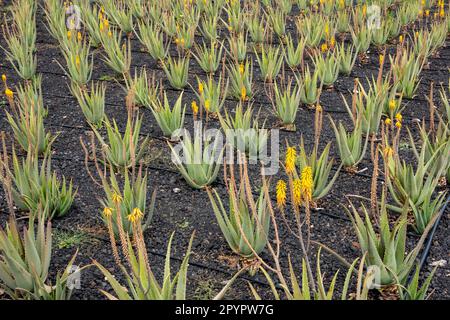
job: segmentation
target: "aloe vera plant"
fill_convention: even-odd
[[[93,130],[106,156],[107,161],[111,163],[116,169],[127,169],[131,167],[134,162],[139,162],[143,157],[149,142],[148,136],[140,141],[140,131],[142,123],[142,117],[134,119],[129,115],[124,133],[122,134],[114,118],[112,124],[107,117],[104,122],[107,134],[107,139],[103,138],[99,131],[93,127]]]
[[[296,21],[296,25],[298,33],[306,40],[306,45],[311,48],[318,47],[320,43],[325,37],[325,32],[326,18],[319,14],[312,14],[304,18],[300,18]]]
[[[14,1],[10,7],[11,18],[12,24],[7,23],[2,25],[2,29],[7,48],[0,46],[5,51],[6,57],[20,77],[25,80],[30,80],[35,76],[37,64],[37,59],[35,54],[36,46],[36,2],[32,1]]]
[[[125,81],[127,92],[134,89],[134,95],[135,101],[138,106],[144,106],[150,108],[152,104],[157,98],[159,87],[159,83],[155,79],[155,75],[148,76],[146,68],[141,68],[139,73],[135,70],[134,78],[129,79],[125,77]]]
[[[0,286],[11,299],[40,300],[69,300],[73,289],[73,284],[70,283],[70,276],[76,255],[70,260],[63,273],[58,273],[56,277],[54,286],[48,282],[48,275],[51,262],[52,246],[52,230],[50,221],[45,226],[45,220],[40,217],[35,230],[34,219],[30,219],[28,227],[24,227],[22,234],[19,232],[16,219],[11,217],[4,230],[0,228]]]
[[[105,196],[100,202],[103,208],[102,215],[102,220],[116,239],[120,236],[119,228],[123,228],[125,232],[131,235],[133,230],[133,223],[128,218],[137,208],[142,215],[140,222],[140,228],[145,231],[149,226],[153,215],[156,196],[156,192],[153,193],[150,205],[147,205],[147,174],[142,172],[141,168],[130,176],[129,172],[125,170],[123,181],[118,180],[114,172],[114,167],[110,166],[110,172],[109,177],[102,176],[102,185]]]
[[[118,26],[125,33],[130,35],[133,30],[133,12],[129,5],[127,1],[123,0],[99,0],[102,6],[109,17],[113,20],[114,24]]]
[[[151,110],[156,120],[164,135],[164,136],[169,137],[183,126],[186,107],[182,105],[182,92],[171,109],[168,99],[165,91],[163,103],[159,98],[151,104]]]
[[[379,222],[379,232],[376,232],[373,224],[365,207],[363,206],[364,217],[361,218],[358,211],[352,203],[350,203],[350,209],[346,209],[355,229],[361,249],[362,253],[367,253],[366,266],[377,266],[380,271],[380,285],[384,286],[389,285],[404,285],[413,266],[425,239],[427,232],[424,233],[413,249],[406,253],[406,244],[407,222],[406,211],[403,212],[392,228],[390,227],[384,194],[383,194],[380,211]]]
[[[337,59],[339,62],[340,67],[339,68],[339,73],[349,76],[353,68],[357,58],[357,53],[354,47],[355,46],[348,46],[347,49],[343,43],[341,45],[337,45]]]
[[[136,34],[140,42],[144,45],[146,49],[153,59],[157,61],[163,61],[166,57],[168,53],[169,46],[165,38],[160,26],[156,23],[146,23],[142,21],[139,24],[139,32],[135,31]]]
[[[177,273],[173,278],[171,275],[171,266],[170,262],[173,233],[168,242],[164,267],[163,282],[159,284],[150,266],[142,232],[136,232],[135,241],[140,244],[134,247],[132,242],[122,229],[121,247],[124,251],[126,262],[118,261],[119,266],[126,281],[127,287],[122,286],[109,270],[96,261],[92,261],[106,278],[115,293],[115,296],[110,293],[103,290],[101,291],[108,299],[113,300],[186,300],[186,292],[188,264],[193,240],[193,236],[191,237],[186,254]],[[114,242],[113,247],[117,248]]]
[[[343,100],[349,115],[353,118],[358,118],[360,119],[363,132],[372,135],[377,135],[378,133],[382,115],[387,106],[389,110],[389,103],[393,100],[389,100],[396,96],[394,91],[391,90],[389,77],[381,81],[373,79],[371,80],[367,80],[368,86],[367,90],[358,80],[355,81],[355,85],[353,97],[351,106],[344,97]],[[355,123],[356,119],[353,120]]]
[[[277,117],[281,120],[283,125],[291,130],[295,130],[295,125],[296,115],[300,104],[301,96],[301,89],[298,83],[294,86],[292,84],[292,80],[290,80],[284,88],[279,88],[275,82],[274,89],[275,99],[274,103],[274,107]]]
[[[348,168],[355,168],[357,165],[363,158],[365,154],[368,142],[368,134],[364,142],[363,138],[362,124],[358,121],[355,125],[355,129],[351,132],[347,132],[343,124],[340,121],[337,127],[334,121],[330,118],[331,124],[335,133],[337,143],[341,161],[344,167]]]
[[[28,108],[33,108],[36,112],[41,111],[44,117],[47,117],[48,112],[44,105],[43,99],[42,86],[42,75],[37,75],[39,76],[34,77],[32,81],[24,84],[20,84],[17,88],[17,106],[21,111],[25,111]]]
[[[416,91],[420,82],[419,76],[422,69],[424,65],[425,60],[423,58],[416,56],[411,50],[403,49],[398,51],[395,57],[390,56],[391,63],[394,77],[394,82],[398,84],[398,91],[402,93],[405,98],[413,98]]]
[[[439,180],[446,167],[442,166],[430,171],[435,162],[435,158],[440,154],[439,149],[432,155],[430,159],[426,160],[425,156],[427,151],[424,147],[420,152],[417,165],[414,166],[401,160],[397,155],[385,155],[385,160],[388,166],[388,170],[386,182],[391,195],[397,206],[392,206],[391,209],[401,211],[404,206],[410,203],[416,208],[423,204],[425,200],[430,201],[431,197],[439,183]],[[448,162],[449,153],[445,156]],[[443,145],[439,148],[445,148],[447,145]]]
[[[64,57],[66,61],[67,71],[61,66],[61,67],[65,72],[73,83],[80,86],[85,86],[90,80],[92,75],[93,65],[93,56],[90,52],[90,43],[85,39],[80,39],[82,33],[77,33],[78,36],[72,35],[71,31],[68,31],[68,36],[63,45],[62,46],[62,52]]]
[[[39,162],[35,153],[29,151],[26,158],[20,162],[13,149],[12,163],[13,165],[12,170],[6,167],[4,168],[12,183],[11,190],[13,199],[16,206],[20,209],[29,211],[31,218],[35,214],[39,212],[42,217],[46,219],[51,219],[61,217],[66,215],[72,205],[77,191],[73,189],[72,180],[68,183],[63,175],[62,180],[58,178],[56,172],[51,172],[51,160],[50,156],[45,156],[41,164]]]
[[[24,150],[33,150],[40,154],[48,153],[52,143],[56,137],[51,135],[51,133],[45,131],[44,124],[44,118],[45,110],[42,108],[34,108],[30,106],[21,106],[18,110],[14,110],[13,115],[6,111],[7,120],[11,127],[14,134],[15,139]]]
[[[316,291],[311,290],[310,286],[313,279],[310,279],[307,270],[305,259],[302,259],[302,268],[301,279],[298,281],[290,256],[288,258],[290,287],[283,286],[283,292],[286,296],[287,300],[318,300],[334,300],[339,270],[333,275],[327,290],[325,280],[325,275],[321,269],[321,247],[317,254],[316,271],[317,277],[316,282],[318,286]],[[359,259],[355,259],[348,269],[342,288],[342,292],[340,296],[340,300],[351,300],[352,298],[356,300],[367,300],[369,296],[369,288],[374,279],[374,275],[368,270],[365,275],[363,270],[365,258],[364,256],[360,263],[360,267],[356,270],[354,269]],[[272,278],[267,271],[262,268],[261,269],[270,286],[270,288],[276,300],[281,300],[280,295]],[[348,292],[350,286],[353,273],[357,273],[357,292],[353,298]],[[256,300],[261,300],[261,297],[253,285],[249,284],[252,294]]]
[[[219,67],[221,62],[222,56],[223,47],[221,43],[217,42],[211,42],[209,46],[204,43],[202,46],[196,46],[197,53],[193,54],[195,59],[202,69],[204,71],[210,74],[215,73]]]
[[[176,89],[183,89],[187,85],[188,77],[189,61],[190,61],[189,57],[181,57],[177,60],[169,57],[166,64],[166,62],[163,63],[163,68],[166,75],[172,87]]]
[[[329,159],[329,155],[331,143],[327,144],[321,153],[319,153],[318,146],[314,146],[310,153],[307,153],[306,149],[305,149],[303,137],[301,137],[300,144],[300,152],[297,161],[298,172],[302,172],[305,167],[310,167],[312,171],[313,181],[312,200],[317,201],[326,195],[330,190],[339,175],[342,165],[338,169],[330,180],[330,173],[335,159]],[[294,174],[299,177],[298,173]]]
[[[92,83],[91,88],[89,93],[74,83],[71,87],[71,91],[73,95],[77,100],[80,107],[88,123],[89,123],[97,128],[102,127],[105,116],[104,108],[105,110],[105,98],[106,88],[104,84],[96,84]]]
[[[304,57],[304,53],[306,44],[306,40],[302,38],[301,37],[298,41],[297,46],[294,46],[294,41],[291,34],[287,34],[286,38],[285,61],[289,67],[295,69],[299,67],[303,62]]]
[[[410,199],[409,203],[414,217],[414,223],[413,227],[417,234],[423,234],[423,233],[436,214],[438,214],[443,207],[445,203],[445,198],[447,194],[444,192],[442,192],[433,199],[430,193],[425,194],[422,203],[416,206]]]
[[[90,43],[93,47],[98,48],[101,44],[101,34],[104,30],[105,19],[98,5],[92,4],[90,0],[77,0],[73,2],[79,7],[80,11],[81,19],[84,27],[89,35]]]
[[[114,28],[109,30],[108,32],[102,33],[102,45],[104,48],[104,61],[115,73],[119,75],[123,75],[127,76],[129,72],[131,64],[131,44],[129,39],[128,43],[122,42],[122,36],[121,32]]]
[[[221,110],[224,104],[228,91],[228,80],[225,82],[221,75],[217,83],[214,79],[213,76],[209,76],[206,80],[200,80],[200,78],[197,78],[198,88],[196,95],[200,102],[200,104],[208,114],[217,115]]]
[[[193,188],[200,189],[212,184],[216,179],[219,171],[224,149],[221,145],[221,141],[219,138],[219,131],[213,139],[213,141],[203,141],[203,134],[202,130],[198,128],[196,123],[194,137],[191,139],[190,135],[185,133],[181,142],[175,147],[169,144],[172,151],[172,160],[188,184]],[[182,150],[182,154],[178,153]]]
[[[246,60],[246,63],[235,64],[231,67],[227,67],[230,81],[230,94],[234,97],[243,101],[248,99],[252,97],[253,65],[252,60]]]
[[[226,111],[224,117],[219,115],[219,120],[222,128],[225,132],[227,142],[242,153],[246,153],[250,158],[254,158],[263,153],[268,139],[268,131],[264,127],[260,128],[258,122],[258,117],[253,118],[253,110],[251,106],[244,111],[243,105],[241,103],[236,107],[236,111],[233,118],[230,113]]]
[[[431,284],[433,278],[437,268],[436,266],[432,271],[423,282],[421,287],[419,284],[420,274],[420,267],[421,266],[417,265],[412,279],[410,283],[406,286],[399,286],[399,294],[401,300],[426,300],[429,296],[427,292]]]
[[[229,54],[233,59],[239,63],[243,63],[246,59],[247,53],[247,37],[242,33],[240,33],[235,37],[228,38],[228,42],[230,50]]]
[[[328,52],[325,57],[320,53],[314,56],[313,57],[314,64],[317,71],[322,84],[326,86],[330,86],[334,84],[338,77],[340,69],[340,63],[339,59],[336,54]]]
[[[223,202],[216,190],[207,189],[208,195],[215,215],[220,228],[226,240],[233,252],[246,259],[252,259],[266,247],[270,225],[270,215],[266,196],[262,190],[256,200],[255,200],[250,187],[248,175],[246,168],[245,160],[243,160],[244,164],[241,164],[240,177],[240,184],[238,185],[233,172],[233,165],[229,165],[230,180],[227,179],[227,169],[225,164],[224,177],[227,182],[227,189],[229,200],[229,210],[225,209]]]
[[[284,58],[284,51],[281,50],[280,47],[276,48],[272,46],[266,47],[262,46],[261,51],[261,57],[255,52],[256,56],[261,72],[261,76],[264,81],[272,83],[280,71]]]
[[[300,76],[299,79],[301,91],[301,102],[308,105],[313,105],[318,101],[322,88],[322,84],[319,80],[319,71],[315,69],[312,75],[308,65]]]

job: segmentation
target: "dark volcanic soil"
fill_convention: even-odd
[[[161,274],[167,242],[171,233],[175,231],[172,255],[173,268],[177,267],[184,254],[192,232],[196,231],[189,270],[188,297],[199,299],[210,299],[237,270],[229,262],[233,256],[216,223],[206,192],[192,189],[185,182],[170,161],[170,151],[155,120],[149,110],[141,108],[144,118],[141,134],[150,136],[152,142],[147,153],[151,160],[148,165],[148,194],[157,189],[156,210],[150,227],[145,233],[152,266],[157,275]],[[90,130],[79,107],[68,89],[69,81],[56,61],[64,66],[65,62],[55,42],[48,33],[44,25],[45,19],[40,8],[37,16],[38,30],[38,71],[43,77],[44,104],[50,110],[45,122],[46,129],[59,135],[52,147],[53,151],[52,163],[54,170],[72,180],[78,191],[74,204],[66,216],[53,222],[56,235],[60,230],[86,234],[79,245],[65,246],[55,240],[52,271],[62,269],[78,248],[77,265],[86,265],[97,260],[120,277],[111,252],[105,228],[100,218],[100,205],[97,199],[103,196],[102,190],[90,180],[84,164],[84,154],[79,142],[80,136],[87,140],[87,134]],[[358,167],[367,169],[364,173],[353,175],[342,171],[330,193],[319,203],[323,210],[312,213],[312,239],[332,248],[351,262],[361,254],[355,244],[357,240],[343,207],[347,205],[346,194],[369,196],[372,167],[370,159],[366,158]],[[450,42],[447,38],[447,46],[439,51],[439,55],[430,59],[429,69],[423,70],[421,83],[415,99],[403,102],[406,107],[403,112],[404,123],[412,129],[413,134],[417,139],[417,130],[413,120],[430,117],[425,96],[429,94],[430,84],[448,86],[450,59]],[[350,77],[340,77],[333,88],[322,93],[321,102],[326,114],[337,120],[351,123],[340,94],[349,99],[349,93],[353,88],[354,78],[364,79],[377,73],[378,50],[372,47],[369,52],[369,62],[364,63],[358,62]],[[449,259],[449,225],[450,211],[446,210],[434,238],[429,258],[426,262],[426,273],[432,269],[431,263],[442,260],[443,266],[436,273],[432,285],[434,299],[450,299],[450,267],[446,264]],[[95,54],[95,64],[93,78],[107,83],[107,116],[116,120],[122,127],[126,124],[125,93],[121,84],[115,81],[101,80],[113,73],[102,61],[102,54],[99,49]],[[288,141],[290,145],[298,144],[303,134],[308,149],[312,145],[314,130],[314,112],[302,105],[296,119],[297,132],[280,132],[280,141]],[[82,275],[82,289],[74,292],[74,299],[104,299],[98,289],[110,290],[104,278],[96,268],[92,267],[85,270]],[[263,297],[272,298],[262,274],[252,277],[245,275],[240,278],[226,295],[227,299],[247,299],[252,297],[246,281],[251,281]],[[141,47],[137,40],[133,40],[132,69],[144,66],[164,79],[164,86],[172,102],[181,92],[171,89],[161,69],[149,55],[141,51]],[[255,85],[259,93],[254,104],[256,109],[261,109],[261,119],[267,119],[266,127],[270,128],[276,126],[277,121],[269,101],[264,93],[264,84],[259,79],[259,68],[255,62]],[[281,224],[280,233],[284,248],[282,259],[285,265],[289,253],[300,275],[300,250],[296,241]],[[336,270],[341,269],[339,280],[341,284],[346,270],[329,254],[323,253],[322,268],[328,281]],[[331,153],[334,158],[338,158],[333,132],[325,115],[321,143],[322,147],[331,140]],[[2,50],[0,54],[0,73],[7,74],[10,87],[19,81]],[[196,86],[196,76],[206,78],[195,60],[191,59],[189,84]],[[4,111],[7,101],[1,100],[0,130],[11,133]],[[3,191],[0,194],[1,207],[0,222],[3,226],[8,217]],[[258,166],[250,166],[250,173],[256,190],[260,181]],[[195,97],[193,90],[187,87],[183,96],[183,102],[189,105]],[[222,176],[214,185],[223,198],[227,199]],[[225,107],[231,110],[236,106],[236,100],[226,100]],[[408,239],[408,247],[412,247],[418,238],[411,234]],[[405,142],[404,152],[406,159],[414,161]],[[192,129],[192,118],[190,114],[186,117],[186,127]],[[443,106],[435,89],[435,102],[439,109]],[[272,184],[283,176],[280,172],[272,180]],[[395,51],[395,43],[388,45],[389,52]],[[217,121],[211,120],[208,125],[218,127]],[[408,141],[405,129],[402,141]],[[279,153],[284,154],[285,148],[284,142]],[[4,46],[4,39],[0,36],[0,45]],[[7,2],[0,9],[6,9]]]

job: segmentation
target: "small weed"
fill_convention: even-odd
[[[214,285],[213,280],[210,279],[206,280],[201,280],[198,282],[198,286],[195,291],[194,294],[193,299],[196,300],[209,300],[213,299],[215,295],[214,292]]]
[[[182,222],[178,224],[178,227],[182,229],[185,229],[189,227],[189,222],[187,220],[183,220]]]
[[[411,148],[411,146],[409,142],[405,141],[401,141],[399,145],[399,149],[403,151],[410,150]]]
[[[65,249],[74,247],[90,241],[90,238],[88,234],[84,232],[80,231],[71,231],[55,230],[54,235],[55,242],[58,249]]]

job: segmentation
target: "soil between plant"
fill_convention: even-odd
[[[234,257],[217,226],[206,192],[190,188],[171,163],[169,149],[150,111],[140,108],[144,118],[141,134],[150,136],[152,142],[147,153],[151,159],[148,168],[148,196],[155,188],[157,192],[156,210],[150,227],[145,233],[152,267],[157,275],[161,275],[167,242],[171,233],[175,231],[172,253],[174,269],[178,267],[179,261],[184,255],[191,233],[196,231],[188,277],[188,297],[211,298],[202,292],[217,293],[237,269],[232,263]],[[68,89],[68,79],[56,61],[65,65],[62,55],[43,25],[42,9],[38,11],[38,72],[43,74],[44,105],[50,110],[45,122],[46,129],[59,135],[53,146],[53,167],[59,174],[71,179],[78,190],[74,205],[66,216],[53,222],[53,228],[84,232],[92,236],[92,240],[79,245],[76,265],[89,265],[94,258],[122,279],[120,273],[114,262],[104,226],[100,218],[100,206],[98,201],[103,195],[102,190],[91,181],[84,165],[84,155],[79,142],[80,136],[86,140],[89,130],[81,111]],[[360,255],[355,234],[343,208],[348,203],[344,195],[353,194],[368,196],[373,165],[367,157],[358,167],[367,169],[364,174],[356,175],[341,172],[332,190],[319,204],[324,209],[313,213],[311,238],[332,248],[350,261]],[[340,77],[332,90],[323,92],[320,100],[325,112],[321,144],[322,148],[331,141],[331,157],[338,158],[333,132],[330,126],[327,114],[350,125],[341,94],[349,100],[354,78],[364,79],[377,74],[378,51],[371,47],[368,63],[356,65],[350,77]],[[438,57],[430,59],[430,68],[421,72],[422,79],[416,98],[406,102],[407,106],[403,112],[405,123],[410,127],[415,138],[419,136],[413,119],[428,119],[429,111],[425,96],[429,94],[430,82],[447,87],[450,62],[450,46],[447,38],[447,46],[441,49]],[[311,147],[314,131],[314,112],[302,105],[296,119],[297,132],[280,132],[280,155],[284,154],[286,140],[292,145],[299,143],[301,134],[305,139],[307,149]],[[74,292],[73,299],[105,299],[99,290],[111,290],[102,274],[93,266],[82,272],[82,288]],[[431,263],[441,260],[449,261],[449,224],[450,212],[447,208],[437,230],[424,275],[432,269]],[[116,119],[122,129],[126,122],[125,93],[121,84],[114,81],[105,81],[107,85],[107,116]],[[247,282],[251,281],[263,297],[272,298],[271,294],[261,273],[253,277],[246,275],[238,280],[226,295],[226,299],[248,299],[252,297]],[[161,70],[148,54],[141,52],[139,43],[133,39],[133,52],[132,69],[144,66],[163,80],[171,102],[177,98],[181,91],[171,89]],[[264,94],[264,85],[259,79],[259,69],[255,63],[254,72],[255,85],[259,93],[253,107],[260,110],[260,119],[266,119],[265,128],[271,128],[277,124],[270,102]],[[447,264],[437,270],[431,287],[434,299],[450,299],[450,268]],[[295,240],[280,222],[280,233],[284,248],[281,258],[285,265],[289,254],[300,275],[300,250]],[[52,275],[63,268],[76,251],[75,247],[60,249],[55,245],[52,260]],[[342,283],[346,270],[329,254],[323,253],[321,268],[328,280],[340,268],[338,282]],[[2,51],[0,57],[0,71],[8,75],[8,82],[11,87],[17,83],[18,79]],[[96,52],[93,79],[99,79],[112,73],[102,61],[100,52]],[[195,61],[191,59],[189,83],[195,87],[197,76],[206,78]],[[402,139],[405,143],[402,153],[406,160],[415,161],[407,142],[407,132],[403,130]],[[3,227],[8,217],[2,189],[0,193],[1,208],[0,222]],[[250,173],[256,191],[259,184],[259,166],[250,166]],[[219,174],[219,179],[214,185],[223,199],[227,199],[223,178]],[[1,108],[0,129],[12,135],[4,112],[5,108]],[[186,88],[182,101],[189,105],[195,96],[191,88]],[[235,107],[236,101],[229,99],[225,106],[229,111]],[[433,98],[438,108],[442,108],[437,89]],[[193,122],[190,114],[186,119],[186,127],[192,130]],[[416,243],[417,237],[408,236],[409,249]],[[284,175],[278,173],[272,180],[272,185]],[[210,120],[208,127],[218,127],[217,121]],[[311,251],[314,262],[317,248],[312,246]],[[0,36],[0,44],[4,47],[4,39]],[[0,104],[6,106],[4,99]],[[390,46],[391,53],[395,46]]]

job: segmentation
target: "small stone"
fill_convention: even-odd
[[[430,264],[430,265],[436,267],[434,266],[443,267],[447,265],[447,261],[443,259],[440,260],[436,261],[435,261]]]
[[[174,188],[173,191],[174,193],[178,193],[182,190],[178,188]]]

